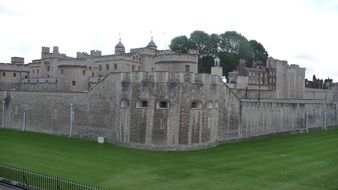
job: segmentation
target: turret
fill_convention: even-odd
[[[54,54],[58,54],[59,52],[59,47],[57,46],[53,46],[53,52]]]
[[[121,42],[121,38],[120,37],[119,42],[115,47],[115,54],[120,55],[125,53],[125,47],[124,46]]]
[[[48,47],[42,47],[41,50],[41,58],[44,58],[50,54],[50,48]]]
[[[157,49],[157,45],[154,43],[153,38],[152,36],[151,39],[151,40],[146,47],[149,48],[157,50],[155,49]]]

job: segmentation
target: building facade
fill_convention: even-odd
[[[59,48],[55,45],[52,51],[47,47],[42,47],[41,54],[41,58],[33,61],[27,64],[23,64],[23,58],[13,57],[11,63],[7,64],[1,64],[0,68],[1,76],[0,81],[1,85],[1,89],[33,90],[38,91],[50,91],[79,92],[88,91],[89,89],[111,73],[126,72],[137,72],[141,71],[148,72],[160,71],[179,72],[190,72],[197,73],[198,63],[197,51],[190,51],[186,54],[181,54],[175,53],[169,50],[157,50],[157,47],[152,38],[147,47],[131,49],[129,53],[125,53],[125,48],[120,39],[115,48],[115,54],[106,55],[102,55],[101,51],[92,49],[90,53],[82,52],[78,52],[76,57],[70,57],[59,52]]]
[[[115,54],[103,56],[100,51],[94,50],[89,53],[79,52],[75,59],[59,53],[58,47],[53,47],[52,53],[48,47],[42,47],[41,59],[34,60],[28,64],[23,64],[22,58],[13,58],[11,64],[0,64],[0,72],[2,72],[0,96],[1,100],[0,123],[2,128],[30,131],[94,140],[103,137],[106,142],[137,148],[156,150],[188,150],[205,148],[228,142],[261,136],[300,132],[304,133],[314,130],[325,130],[338,127],[337,91],[327,91],[323,89],[307,90],[304,83],[305,69],[295,65],[288,65],[286,61],[269,58],[266,64],[256,63],[254,68],[246,68],[245,62],[241,61],[239,69],[231,74],[230,83],[225,83],[221,78],[220,60],[216,58],[212,73],[197,73],[197,52],[192,51],[187,54],[179,54],[166,50],[158,50],[152,39],[145,48],[132,49],[127,54],[121,40],[115,47]]]

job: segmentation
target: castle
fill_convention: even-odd
[[[12,57],[10,64],[0,64],[0,70],[1,74],[0,79],[1,89],[45,91],[50,91],[77,92],[86,91],[111,73],[141,71],[147,72],[158,71],[181,72],[190,72],[197,73],[197,51],[191,51],[187,54],[177,54],[168,50],[159,51],[152,38],[147,46],[143,48],[132,49],[126,54],[124,45],[119,41],[115,47],[115,54],[107,55],[102,55],[101,51],[97,50],[91,50],[90,54],[83,52],[78,52],[75,58],[59,53],[59,48],[55,45],[51,53],[49,47],[42,47],[41,58],[33,61],[28,64],[24,64],[24,58],[16,57]]]
[[[132,49],[127,54],[121,40],[115,47],[115,55],[103,55],[97,50],[92,50],[90,54],[78,52],[76,59],[59,53],[58,47],[54,47],[52,52],[46,47],[42,48],[41,59],[35,60],[28,64],[23,64],[23,58],[13,57],[11,64],[1,64],[0,70],[1,74],[0,80],[2,105],[0,111],[0,120],[2,128],[32,131],[95,140],[102,137],[107,142],[131,147],[155,150],[188,150],[209,147],[222,143],[255,137],[283,133],[306,132],[338,127],[337,112],[337,90],[305,88],[305,69],[295,65],[290,65],[285,61],[269,58],[266,63],[255,63],[253,68],[246,68],[246,62],[241,60],[237,70],[229,73],[229,83],[225,83],[221,78],[223,74],[219,58],[215,58],[211,73],[197,73],[198,56],[196,51],[191,51],[186,54],[180,54],[167,50],[158,50],[152,38],[148,45],[143,48]]]

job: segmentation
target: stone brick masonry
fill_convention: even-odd
[[[88,92],[71,93],[55,92],[1,91],[2,105],[0,111],[0,121],[3,128],[32,131],[57,135],[69,136],[93,140],[100,136],[104,137],[106,142],[132,147],[156,150],[189,150],[210,147],[225,142],[272,134],[290,132],[305,132],[315,129],[325,129],[337,126],[337,107],[335,102],[328,102],[320,100],[257,100],[239,99],[218,76],[207,74],[158,72],[132,72],[128,73],[115,73],[109,75]]]

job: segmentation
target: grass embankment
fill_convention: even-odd
[[[0,163],[73,180],[85,183],[106,187],[113,189],[235,189],[338,189],[338,130],[286,136],[260,140],[255,140],[231,144],[227,144],[205,150],[185,152],[157,152],[129,149],[107,144],[101,144],[80,140],[34,133],[0,130]]]

